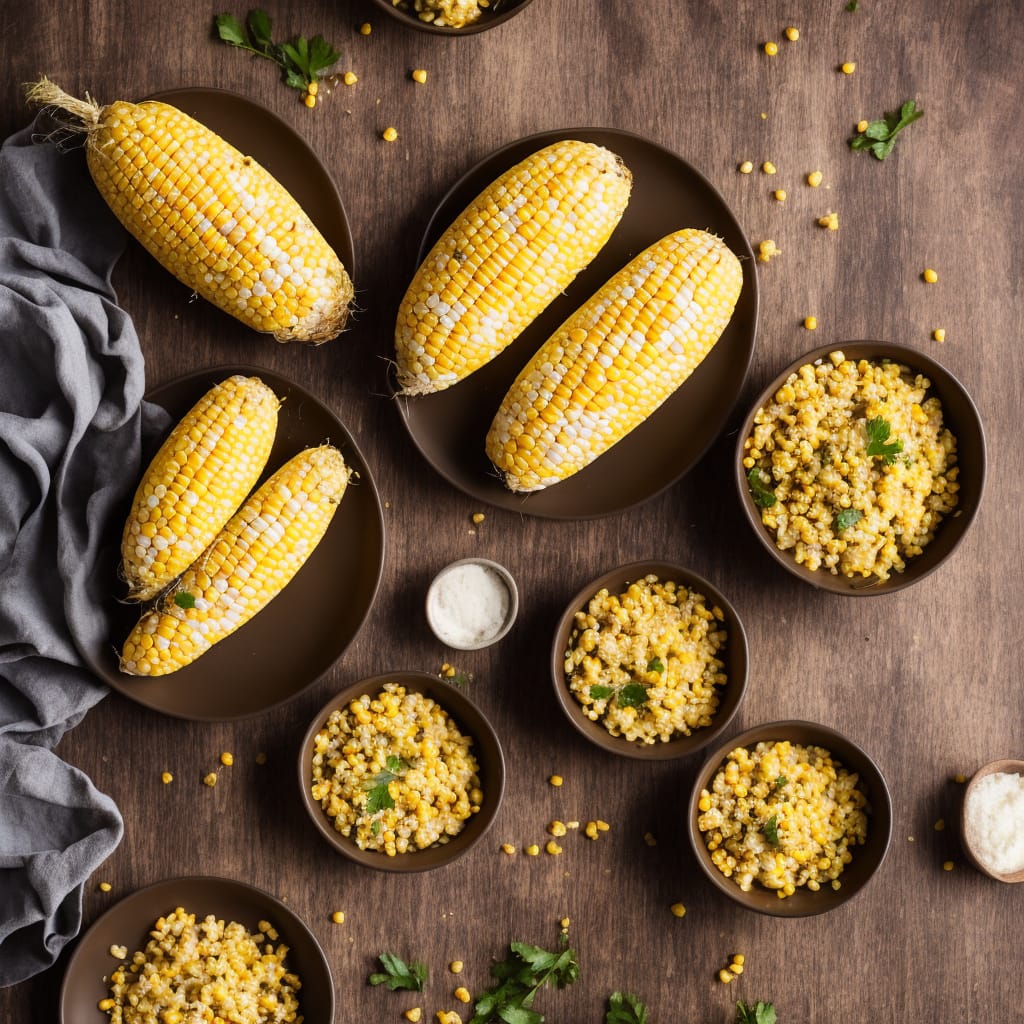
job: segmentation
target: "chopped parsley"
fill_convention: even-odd
[[[646,688],[640,684],[633,683],[622,686],[617,695],[617,700],[620,707],[640,707],[646,702],[647,694]]]
[[[751,495],[757,507],[762,509],[773,506],[777,500],[773,490],[769,487],[770,479],[757,467],[752,467],[747,475],[747,479]]]
[[[647,671],[651,672],[664,673],[665,669],[665,666],[663,662],[659,657],[656,656],[650,660],[647,665]]]
[[[917,107],[914,100],[909,100],[903,103],[899,111],[886,112],[883,118],[869,122],[865,130],[852,137],[849,141],[850,148],[856,151],[868,150],[879,160],[884,160],[892,150],[900,132],[923,115],[924,111]]]
[[[769,843],[774,846],[779,846],[778,823],[776,815],[772,815],[766,822],[763,831],[766,838]]]
[[[894,464],[898,455],[903,451],[903,442],[899,439],[889,442],[891,430],[890,424],[883,417],[876,417],[866,421],[866,428],[867,442],[866,453],[870,456],[883,458],[887,465]]]
[[[378,960],[383,968],[382,972],[372,973],[368,979],[370,986],[384,984],[390,990],[400,990],[421,991],[427,981],[428,969],[423,963],[415,962],[408,964],[396,955],[386,952],[379,955]]]
[[[616,688],[599,684],[593,684],[589,689],[589,695],[594,700],[606,700],[613,696]]]
[[[864,514],[861,510],[852,508],[848,509],[843,509],[834,516],[833,522],[836,532],[842,532],[849,528],[862,519]]]
[[[386,768],[376,774],[369,780],[363,783],[364,788],[369,790],[366,806],[366,813],[371,816],[382,810],[396,807],[390,792],[389,787],[390,782],[397,780],[410,766],[400,758],[395,756],[387,756],[386,761]],[[379,829],[379,823],[375,822],[374,835]]]

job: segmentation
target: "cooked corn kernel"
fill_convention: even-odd
[[[731,963],[741,966],[745,964],[745,956],[742,954],[734,954],[731,958]]]
[[[265,765],[267,762],[267,756],[265,752],[258,752],[255,756],[255,761],[257,765]]]
[[[846,75],[850,75],[853,74],[856,68],[856,63],[851,61],[843,63],[840,68],[841,72]]]
[[[809,173],[806,180],[808,185],[815,188],[821,185],[823,179],[823,175],[821,171],[816,170]]]
[[[937,342],[944,342],[946,337],[946,333],[944,329],[940,328],[935,328],[932,333],[933,340]]]
[[[463,1003],[467,1003],[470,1002],[471,996],[468,990],[465,987],[461,986],[454,990],[453,994],[456,999]]]
[[[382,133],[383,140],[390,143],[396,141],[398,137],[397,129],[392,126],[388,126]]]
[[[460,960],[452,960],[449,964],[448,968],[451,973],[458,974],[462,972],[464,968],[464,962]]]
[[[307,93],[303,99],[304,104],[309,108],[313,109],[316,105],[316,96],[311,93]]]
[[[770,56],[776,55],[778,51],[778,46],[774,41],[769,41],[764,44],[763,49],[766,54]]]
[[[234,762],[233,753],[226,751],[220,755],[220,761],[223,766],[232,766]]]
[[[773,197],[776,201],[780,202],[784,202],[787,197],[786,191],[782,189],[778,189],[773,192]]]
[[[345,913],[340,910],[334,912],[331,916],[331,920],[336,924],[340,924],[344,923],[345,919]]]
[[[343,84],[347,86],[352,86],[358,82],[358,77],[353,71],[346,71],[342,77]]]
[[[753,163],[748,160],[741,162],[738,168],[739,172],[743,174],[750,174],[753,170]]]
[[[562,821],[554,820],[547,825],[547,830],[553,837],[561,837],[565,836],[567,831],[566,826]]]
[[[858,121],[855,127],[857,132],[864,133],[869,126],[869,122],[865,119],[861,119],[863,120]]]
[[[367,36],[371,34],[372,30],[372,26],[369,22],[365,22],[360,25],[359,31],[361,35]]]
[[[560,855],[563,851],[563,849],[553,838],[546,843],[545,849],[547,853],[554,856]]]
[[[111,891],[112,885],[108,882],[104,881],[99,883],[98,887],[100,891],[105,892]]]
[[[418,83],[423,84],[427,81],[427,71],[424,69],[414,69],[411,74],[412,79]]]
[[[806,330],[816,330],[818,323],[815,316],[807,316],[802,323]]]
[[[817,222],[819,226],[831,231],[838,231],[839,227],[839,223],[838,214],[829,210],[826,214],[818,218]]]
[[[923,271],[922,276],[923,280],[927,283],[936,283],[938,279],[938,274],[933,268],[927,268]]]
[[[943,831],[945,828],[945,823],[944,819],[940,818],[934,822],[933,829],[936,831]]]
[[[718,978],[722,983],[727,984],[733,981],[734,977],[727,968],[722,968],[718,973]]]
[[[484,513],[478,512],[473,514],[471,518],[473,523],[478,525],[484,521],[486,517]]]
[[[765,161],[762,165],[761,170],[762,168],[763,173],[771,175],[777,173],[777,169],[773,162],[769,161]]]
[[[403,1013],[404,1018],[412,1024],[417,1024],[421,1020],[422,1012],[421,1007],[414,1007],[407,1010]]]
[[[206,775],[204,776],[203,781],[204,785],[211,788],[215,786],[217,781],[217,777],[216,773],[211,771]]]
[[[643,838],[646,845],[653,847],[657,845],[657,840],[653,833],[649,831],[644,834]]]
[[[115,1001],[110,998],[106,998],[99,1001],[97,1005],[98,1009],[105,1012],[113,1009],[115,1005]]]
[[[680,902],[677,902],[672,904],[670,908],[671,912],[675,917],[680,918],[684,917],[686,913],[686,908],[684,904]]]
[[[777,246],[774,240],[768,239],[759,243],[757,259],[758,261],[767,263],[771,259],[780,254],[781,250]]]
[[[525,849],[525,853],[529,856],[534,857],[539,855],[540,849],[537,844],[529,844]]]
[[[170,784],[173,780],[173,774],[168,771],[164,771],[161,775],[161,780],[165,785]]]
[[[786,38],[790,41],[797,41],[800,37],[800,33],[798,28],[791,26],[785,29]]]
[[[548,781],[550,785],[554,787],[558,787],[562,786],[564,781],[562,775],[554,774],[549,777]]]
[[[514,846],[509,843],[503,843],[500,848],[505,854],[510,856],[514,855],[516,851]]]
[[[948,872],[954,870],[954,862],[950,860],[946,860],[942,866],[944,871]]]

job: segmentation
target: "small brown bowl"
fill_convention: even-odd
[[[961,842],[964,852],[970,862],[977,870],[991,878],[1005,883],[1017,883],[1024,882],[1024,869],[1008,873],[1000,873],[985,865],[975,852],[971,840],[971,831],[968,826],[967,809],[970,800],[977,784],[983,778],[998,773],[1016,774],[1024,777],[1024,760],[1002,759],[983,765],[973,776],[965,789],[961,813],[961,826],[960,830]]]
[[[377,7],[407,26],[420,31],[439,35],[456,36],[473,35],[498,26],[513,17],[527,7],[533,0],[499,0],[497,4],[492,1],[491,9],[485,9],[478,20],[462,28],[439,25],[422,21],[412,9],[411,0],[407,3],[403,0],[403,6],[397,6],[390,0],[373,0]]]
[[[888,789],[880,770],[862,749],[843,735],[826,726],[797,720],[787,720],[756,726],[723,743],[711,754],[699,773],[693,787],[687,811],[687,833],[700,867],[711,883],[729,898],[749,910],[768,915],[791,918],[812,916],[835,909],[859,894],[884,861],[891,837],[892,811]],[[712,861],[697,824],[701,791],[708,788],[730,752],[738,747],[753,748],[758,742],[781,741],[824,748],[846,769],[858,774],[858,786],[866,795],[869,820],[866,844],[853,848],[852,859],[840,876],[841,887],[838,891],[823,886],[817,893],[800,886],[791,896],[779,898],[776,893],[754,882],[750,891],[744,892],[736,882],[722,874]]]
[[[748,665],[746,635],[741,621],[735,609],[725,596],[709,582],[688,569],[663,561],[640,561],[613,569],[585,586],[571,599],[558,622],[551,651],[551,672],[556,696],[570,723],[588,740],[610,753],[645,760],[664,760],[684,757],[699,750],[719,737],[736,713],[745,691]],[[729,634],[723,658],[727,680],[719,695],[720,702],[711,725],[666,741],[649,744],[612,735],[601,722],[591,720],[568,688],[565,676],[564,665],[577,611],[583,610],[594,595],[604,587],[614,594],[623,592],[630,584],[650,574],[657,575],[661,582],[673,581],[703,595],[708,605],[720,607],[724,614],[724,626]]]
[[[497,736],[485,716],[462,691],[432,675],[415,671],[397,671],[362,680],[347,687],[325,704],[311,722],[300,747],[298,758],[298,779],[304,805],[314,825],[323,837],[335,850],[358,864],[380,870],[403,873],[428,870],[449,864],[463,855],[483,837],[493,823],[503,796],[505,774],[503,753]],[[389,682],[399,683],[409,692],[416,692],[435,701],[445,709],[462,733],[473,738],[472,750],[479,764],[480,787],[485,795],[480,810],[469,818],[461,832],[444,843],[394,856],[377,851],[360,849],[354,841],[337,831],[312,793],[312,763],[315,737],[333,711],[366,694],[374,696]]]
[[[775,561],[790,573],[819,589],[852,596],[870,596],[897,592],[923,579],[946,561],[964,538],[980,505],[986,473],[986,453],[983,427],[977,410],[969,394],[951,372],[931,358],[913,349],[895,344],[871,341],[852,341],[819,347],[801,356],[779,373],[753,404],[739,431],[734,459],[735,478],[742,507],[758,539]],[[742,461],[745,455],[744,442],[751,433],[756,412],[769,401],[790,375],[806,364],[827,359],[830,353],[840,349],[848,359],[897,362],[925,375],[932,382],[928,394],[938,397],[943,407],[943,421],[957,439],[957,460],[960,487],[957,508],[939,524],[934,537],[921,554],[909,560],[903,573],[893,572],[888,580],[834,575],[826,568],[811,570],[796,562],[792,552],[778,549],[772,534],[762,523],[761,514],[752,497]]]

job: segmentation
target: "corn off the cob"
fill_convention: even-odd
[[[687,378],[713,347],[728,323],[742,287],[742,270],[737,258],[719,238],[700,230],[685,229],[665,237],[634,259],[561,325],[518,376],[502,403],[486,438],[486,452],[512,491],[536,491],[564,479],[588,465],[654,412]]]
[[[426,394],[441,391],[462,379],[501,353],[595,257],[615,229],[628,203],[632,176],[616,154],[593,144],[566,139],[542,149],[508,170],[474,199],[436,243],[414,276],[398,310],[395,339],[398,380],[404,394]]]
[[[350,473],[338,449],[328,445],[300,452],[272,476],[245,503],[210,546],[152,611],[144,614],[124,644],[120,667],[125,674],[152,676],[168,674],[186,666],[257,614],[283,589],[308,558],[325,533],[345,491]]]
[[[83,101],[67,94],[45,78],[31,87],[27,96],[33,102],[63,109],[81,120],[87,137],[87,164],[98,189],[121,223],[161,264],[192,290],[255,330],[272,334],[279,341],[323,342],[337,335],[345,324],[354,287],[341,261],[296,201],[268,171],[205,126],[173,106],[153,100],[137,104],[120,101],[102,107],[90,99]]]
[[[211,543],[256,484],[270,454],[276,432],[279,401],[273,390],[258,378],[235,375],[211,388],[174,428],[150,464],[139,485],[122,536],[122,571],[129,588],[129,600],[149,600],[182,573]]]

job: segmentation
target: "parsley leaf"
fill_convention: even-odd
[[[195,607],[196,599],[192,593],[185,591],[180,591],[174,594],[174,604],[183,609],[191,609]]]
[[[396,807],[389,790],[390,782],[397,780],[410,766],[400,758],[395,756],[387,756],[386,761],[386,768],[375,774],[372,778],[363,783],[364,788],[369,790],[366,806],[366,813],[371,816],[382,810]],[[379,830],[379,822],[374,822],[377,827],[374,834]]]
[[[615,692],[614,687],[598,684],[593,684],[589,689],[589,696],[594,700],[605,700],[613,696]]]
[[[574,951],[568,948],[556,953],[526,943],[512,942],[506,960],[492,964],[490,971],[496,983],[485,991],[474,1005],[474,1014],[467,1024],[542,1024],[544,1016],[530,1008],[537,993],[541,988],[551,983],[560,989],[576,981],[579,976],[579,965]]]
[[[869,150],[879,160],[884,160],[893,149],[898,135],[901,131],[916,120],[923,116],[924,111],[917,107],[915,100],[907,100],[898,111],[886,112],[882,118],[869,123],[866,129],[850,139],[849,144],[854,151]]]
[[[887,465],[892,465],[896,460],[896,456],[903,451],[903,441],[898,439],[887,444],[891,431],[890,425],[884,418],[876,417],[866,422],[867,445],[866,452],[869,456],[882,457]]]
[[[372,973],[367,981],[374,986],[384,984],[391,991],[400,990],[422,991],[428,977],[428,968],[423,963],[417,962],[407,964],[395,954],[386,952],[379,955],[378,959],[383,968],[383,972]]]
[[[617,700],[620,707],[637,707],[641,706],[646,702],[647,694],[646,688],[640,684],[633,683],[622,686],[618,693]]]
[[[777,815],[772,815],[766,822],[763,831],[766,838],[769,843],[774,846],[779,846],[778,826]]]
[[[864,513],[860,510],[851,508],[842,510],[835,515],[833,519],[833,524],[837,532],[842,532],[854,525],[863,517]]]
[[[737,1001],[736,1024],[776,1024],[776,1014],[773,1004],[760,1001],[753,1005],[746,1004],[742,1001]]]
[[[647,665],[647,671],[651,671],[659,673],[664,673],[665,669],[665,666],[663,662],[659,657],[656,656],[650,660]]]
[[[628,993],[613,992],[608,1000],[608,1007],[605,1017],[605,1024],[647,1024],[647,1011],[645,1005],[635,996]]]
[[[859,0],[850,0],[845,6],[845,11],[851,13],[856,12],[859,7]]]
[[[779,775],[781,776],[777,777],[774,784],[776,788],[781,789],[787,784],[788,780],[784,775]]]
[[[773,506],[776,502],[776,497],[773,490],[769,487],[770,479],[757,467],[752,467],[747,475],[747,479],[751,494],[756,506],[763,509]]]

